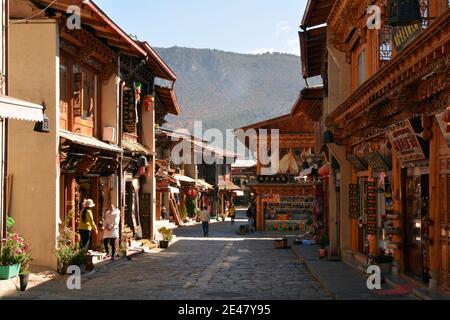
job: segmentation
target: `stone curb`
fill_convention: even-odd
[[[291,245],[291,250],[294,254],[300,261],[305,267],[307,270],[313,277],[321,286],[332,298],[333,300],[337,300],[337,293],[336,293],[330,288],[325,280],[312,268],[308,262],[308,260],[302,256],[296,251],[294,250],[292,246]]]

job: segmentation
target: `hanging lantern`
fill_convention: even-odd
[[[426,141],[430,141],[431,140],[433,135],[431,130],[424,130],[422,134],[422,138]]]
[[[144,106],[146,110],[147,111],[151,111],[151,110],[154,106],[154,97],[150,95],[148,95],[144,97]]]
[[[142,166],[138,168],[140,169],[139,170],[138,172],[139,176],[145,176],[146,174],[146,168]]]
[[[394,26],[392,27],[403,26],[414,25],[422,22],[422,19],[419,0],[388,0],[387,5],[388,14],[387,25]]]

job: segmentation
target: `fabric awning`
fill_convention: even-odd
[[[22,120],[38,122],[43,122],[43,106],[26,101],[3,95],[0,94],[0,117],[4,118]]]
[[[178,174],[175,174],[174,178],[181,182],[191,183],[195,183],[196,181],[196,180],[190,177]]]
[[[66,139],[80,145],[96,148],[101,149],[112,152],[121,153],[122,153],[122,149],[121,149],[117,146],[111,145],[101,141],[95,138],[66,131],[60,131],[60,137],[64,139]]]
[[[199,187],[209,190],[207,189],[211,190],[215,188],[204,180],[203,179],[199,179],[198,181],[197,179],[197,183]]]
[[[124,150],[133,152],[137,153],[141,153],[147,155],[156,155],[154,154],[156,153],[152,152],[144,146],[136,142],[134,142],[126,140],[122,140],[122,146]]]
[[[218,184],[218,186],[220,191],[224,190],[229,191],[241,190],[241,188],[237,186],[233,183],[230,181],[223,182],[225,181],[223,181]]]

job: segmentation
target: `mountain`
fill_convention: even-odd
[[[288,113],[296,99],[300,90],[306,86],[301,77],[300,57],[294,55],[277,53],[270,53],[255,55],[234,53],[208,49],[197,49],[177,47],[171,48],[155,48],[161,56],[177,75],[176,90],[181,109],[181,117],[169,116],[167,126],[173,129],[182,128],[192,128],[194,121],[203,120],[203,128],[233,129]]]

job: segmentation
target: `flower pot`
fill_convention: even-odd
[[[159,243],[161,249],[167,249],[169,246],[169,241],[161,240]]]
[[[29,274],[23,274],[25,275],[20,275],[20,291],[22,291],[22,292],[26,291],[26,289],[28,285],[29,278]]]
[[[21,264],[16,264],[16,265],[6,266],[0,266],[0,280],[7,280],[19,276]]]
[[[327,255],[327,249],[325,249],[321,248],[320,250],[319,248],[319,256],[321,259],[326,257]]]

